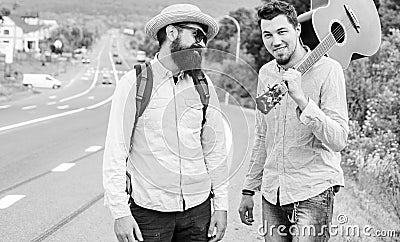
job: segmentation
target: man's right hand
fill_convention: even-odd
[[[239,209],[239,213],[242,223],[246,224],[247,225],[252,225],[252,224],[254,221],[253,217],[253,213],[254,201],[252,196],[248,195],[242,195],[241,203],[240,204]]]
[[[127,216],[116,219],[114,223],[114,231],[116,235],[119,242],[133,242],[137,241],[134,236],[133,233],[135,233],[135,235],[138,240],[139,241],[143,241],[143,238],[141,232],[137,223],[133,217],[131,216]]]

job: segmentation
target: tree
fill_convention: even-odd
[[[4,6],[0,11],[0,15],[3,16],[9,16],[11,12],[8,8],[4,8]]]
[[[310,0],[284,0],[287,2],[291,4],[295,7],[297,14],[301,14],[310,10]],[[271,2],[273,0],[262,0],[263,3]]]

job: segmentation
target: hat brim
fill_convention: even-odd
[[[207,35],[207,39],[210,40],[214,38],[217,34],[219,30],[219,26],[215,19],[208,15],[198,11],[174,11],[176,12],[164,13],[160,14],[151,19],[145,26],[145,30],[146,34],[150,36],[152,39],[157,40],[157,34],[160,29],[168,25],[181,22],[191,22],[203,24],[208,26]]]

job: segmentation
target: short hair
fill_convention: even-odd
[[[165,41],[166,39],[166,27],[168,26],[163,26],[157,33],[157,39],[160,47]],[[208,31],[208,26],[204,24],[193,22],[177,22],[170,25],[188,24],[196,24],[200,26],[206,34]]]
[[[271,20],[279,15],[285,15],[290,23],[292,24],[294,28],[296,28],[298,24],[297,13],[294,7],[290,4],[286,2],[277,0],[273,0],[268,2],[262,6],[257,10],[258,22],[259,26],[261,26],[261,21],[262,19],[267,20]]]

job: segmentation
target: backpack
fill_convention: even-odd
[[[136,71],[136,86],[137,90],[136,95],[136,111],[134,124],[133,126],[130,140],[129,153],[131,153],[132,149],[135,128],[138,120],[142,115],[150,101],[153,85],[153,75],[151,66],[152,65],[148,62],[140,64],[136,64],[134,67]],[[195,88],[199,95],[203,105],[202,112],[203,110],[202,128],[206,121],[206,112],[209,102],[209,98],[210,98],[208,85],[207,80],[203,72],[200,71],[195,73],[197,74],[192,76],[193,82],[194,82]],[[127,194],[131,195],[132,191],[131,176],[126,170],[126,190]],[[126,163],[127,164],[129,157],[126,157]]]

